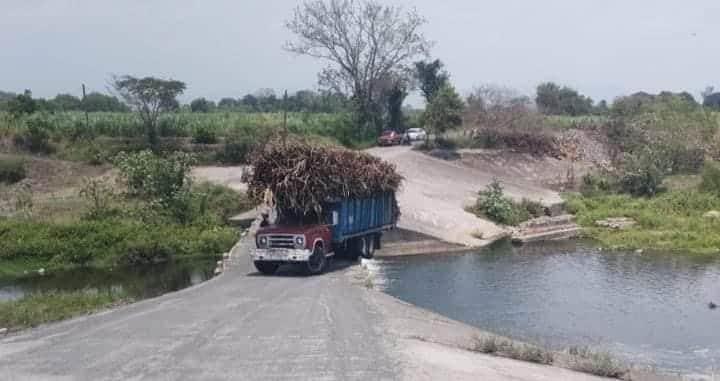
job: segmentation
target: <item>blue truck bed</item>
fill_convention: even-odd
[[[342,242],[349,238],[390,229],[395,226],[397,213],[395,210],[396,206],[393,193],[386,193],[371,198],[357,199],[344,199],[339,201],[326,204],[324,210],[333,225],[333,242]]]

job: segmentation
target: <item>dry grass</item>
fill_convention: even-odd
[[[395,166],[366,153],[316,145],[296,140],[283,143],[275,141],[269,143],[261,150],[255,154],[252,162],[254,170],[249,182],[248,192],[255,200],[262,201],[265,190],[269,189],[273,192],[278,208],[285,214],[303,216],[319,212],[322,204],[330,199],[361,198],[396,191],[399,187],[403,178],[396,172]]]
[[[516,342],[512,340],[492,335],[483,335],[476,338],[472,350],[482,353],[545,365],[553,365],[581,372],[604,377],[619,378],[629,373],[629,367],[614,358],[607,352],[594,351],[585,347],[575,347],[559,352],[553,351],[529,344]]]

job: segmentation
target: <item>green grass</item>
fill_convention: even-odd
[[[6,302],[0,302],[0,328],[7,328],[12,331],[36,326],[42,324],[65,319],[94,312],[131,301],[124,293],[95,292],[87,290],[85,291],[37,293],[30,295],[18,300]]]
[[[649,249],[679,251],[702,254],[720,253],[720,220],[704,218],[703,214],[711,210],[720,210],[720,195],[690,190],[670,191],[653,198],[637,198],[626,195],[601,195],[589,197],[574,195],[567,196],[567,207],[570,212],[576,214],[578,222],[585,228],[588,235],[598,240],[606,247],[621,249]],[[595,226],[595,221],[611,217],[628,217],[637,221],[637,226],[624,230],[614,230]]]

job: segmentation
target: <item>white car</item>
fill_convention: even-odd
[[[413,141],[424,140],[426,139],[427,135],[425,130],[421,128],[411,128],[407,130],[405,134],[405,138],[409,141]]]

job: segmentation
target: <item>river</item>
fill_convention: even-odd
[[[602,251],[589,242],[566,241],[514,247],[506,242],[498,243],[475,254],[398,258],[379,261],[378,275],[380,287],[389,294],[419,306],[492,332],[558,349],[578,345],[609,351],[616,356],[635,364],[652,366],[661,371],[696,372],[709,373],[720,368],[720,309],[709,309],[709,302],[720,304],[720,260],[679,254]]]

